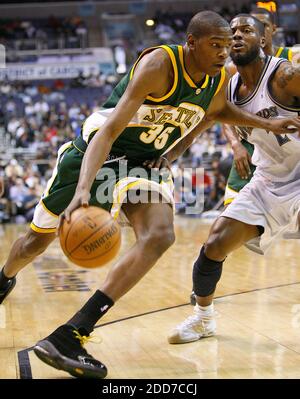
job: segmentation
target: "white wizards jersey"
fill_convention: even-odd
[[[297,133],[277,136],[270,131],[257,128],[235,127],[240,136],[254,145],[254,152],[252,156],[252,162],[257,168],[255,173],[258,173],[273,181],[289,181],[300,177],[300,139]],[[255,90],[248,96],[241,100],[237,100],[237,92],[242,80],[238,72],[231,78],[228,89],[228,96],[229,100],[240,108],[249,112],[257,114],[265,118],[274,118],[295,117],[300,115],[300,105],[297,107],[287,107],[278,103],[272,96],[268,88],[268,84],[273,74],[282,62],[287,62],[286,60],[274,57],[268,57],[265,66]]]

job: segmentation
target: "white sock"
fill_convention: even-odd
[[[197,304],[196,307],[197,305],[197,307],[201,312],[202,313],[207,315],[213,313],[214,309],[214,306],[213,301],[210,305],[206,306],[201,306]]]

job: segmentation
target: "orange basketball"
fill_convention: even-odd
[[[77,208],[71,215],[71,219],[69,223],[64,220],[59,233],[60,243],[63,251],[68,258],[74,263],[82,267],[89,268],[101,267],[114,258],[120,249],[121,239],[121,230],[119,225],[112,217],[109,212],[94,206]]]

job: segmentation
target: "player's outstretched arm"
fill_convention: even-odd
[[[227,100],[226,95],[226,88],[227,84],[224,84],[221,90],[214,98],[208,110],[206,117],[208,119],[214,120],[233,125],[260,128],[266,130],[271,131],[275,134],[279,134],[294,133],[300,130],[300,122],[299,118],[270,119],[266,119],[251,113],[242,110]],[[228,77],[227,82],[228,84]]]
[[[204,119],[185,137],[163,156],[171,163],[184,153],[190,146],[195,138],[217,121],[233,125],[251,127],[256,127],[271,131],[275,134],[279,134],[294,133],[300,130],[300,118],[288,118],[273,120],[268,120],[251,113],[243,111],[233,104],[228,101],[226,97],[226,88],[229,80],[228,75],[219,93],[214,98]],[[157,165],[156,161],[152,160],[149,165]]]

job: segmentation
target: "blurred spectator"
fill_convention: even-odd
[[[56,79],[54,82],[53,87],[56,90],[62,90],[65,86],[64,82],[60,79]]]
[[[6,167],[5,170],[5,174],[8,178],[12,179],[23,176],[23,168],[21,167],[16,159],[12,159]]]
[[[37,187],[33,186],[29,188],[27,193],[24,197],[23,202],[23,213],[26,220],[26,222],[31,222],[31,221],[33,217],[35,207],[39,201],[39,195],[37,195],[36,188]]]
[[[34,106],[35,113],[37,114],[41,114],[43,116],[48,113],[49,109],[49,106],[47,102],[43,99],[44,100],[37,101]]]
[[[51,16],[47,19],[20,20],[16,19],[12,20],[0,20],[0,41],[8,48],[18,50],[37,49],[70,48],[74,47],[78,48],[88,47],[88,30],[86,24],[81,18],[76,16],[71,18],[59,18]]]
[[[202,135],[195,140],[190,149],[190,151],[192,155],[192,167],[196,167],[200,166],[202,158],[202,154],[208,150],[208,144],[206,140],[204,135]]]
[[[22,178],[19,177],[15,179],[15,183],[10,187],[9,194],[10,200],[14,202],[17,206],[17,207],[21,209],[24,201],[25,196],[28,194],[28,188],[26,187]]]
[[[16,148],[20,148],[18,147],[24,148],[28,148],[30,144],[30,143],[27,131],[23,131],[19,136],[16,141]]]
[[[18,151],[18,161],[14,158],[6,162],[5,147],[0,150],[0,161],[5,170],[6,182],[4,195],[0,202],[0,223],[11,219],[22,223],[27,218],[24,206],[17,206],[13,199],[14,193],[20,189],[20,180],[16,184],[16,179],[20,177],[23,179],[23,189],[28,190],[34,188],[36,196],[41,196],[47,181],[51,176],[56,161],[57,151],[60,146],[67,141],[74,140],[76,136],[80,134],[83,121],[96,109],[100,108],[102,104],[110,94],[113,87],[118,81],[114,76],[108,79],[103,73],[88,78],[80,76],[88,82],[89,89],[80,87],[71,88],[71,79],[62,81],[58,80],[54,82],[43,81],[33,82],[4,82],[4,89],[0,93],[0,137],[8,137],[8,147]],[[29,165],[26,159],[26,154],[35,158]]]
[[[20,125],[20,119],[19,121],[16,117],[12,117],[9,121],[7,125],[7,131],[13,136],[15,136],[17,130]]]
[[[207,208],[210,209],[214,207],[220,200],[222,200],[226,186],[226,181],[225,177],[221,174],[219,166],[219,162],[220,161],[216,160],[212,162],[212,168],[214,181],[212,187],[207,203]]]
[[[0,86],[0,91],[1,93],[6,95],[10,94],[11,90],[11,86],[9,82],[7,81],[3,81]]]
[[[6,112],[10,115],[12,116],[16,115],[16,105],[15,101],[14,101],[11,99],[10,98],[6,104]]]
[[[86,80],[85,75],[84,77],[82,70],[77,77],[73,79],[72,84],[71,82],[71,87],[77,88],[78,87],[85,87],[86,85]]]

